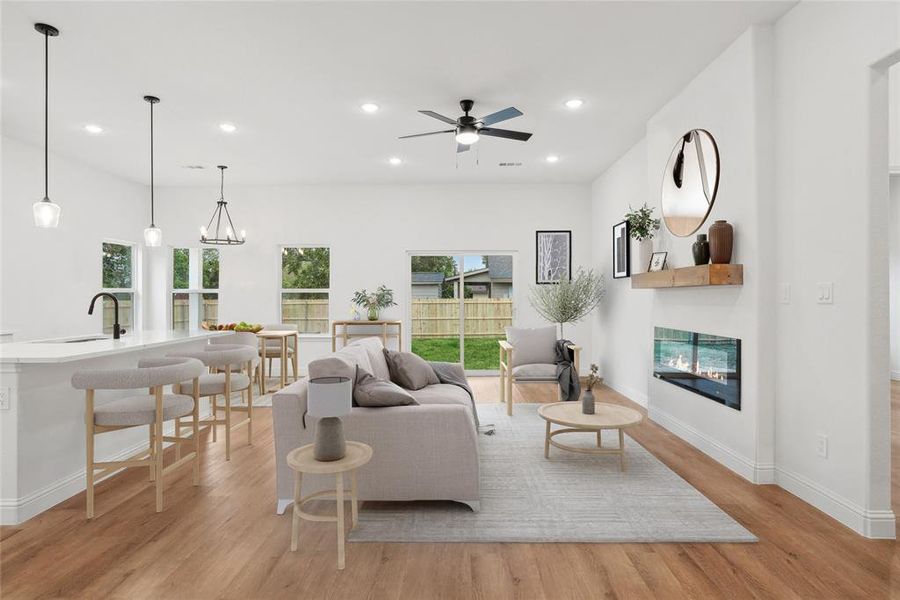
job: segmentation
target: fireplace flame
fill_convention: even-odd
[[[724,384],[726,381],[726,375],[710,367],[702,368],[698,359],[694,365],[691,365],[689,361],[685,360],[683,355],[679,354],[677,358],[673,358],[668,361],[667,365],[683,372],[691,373],[697,376]]]

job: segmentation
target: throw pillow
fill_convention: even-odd
[[[440,382],[432,367],[423,359],[416,354],[405,352],[398,352],[384,349],[384,353],[389,369],[391,381],[409,390],[418,390],[430,385],[441,383]]]
[[[414,397],[408,392],[392,382],[381,380],[365,371],[361,371],[353,392],[354,401],[358,406],[371,408],[397,406],[414,405],[418,404]]]

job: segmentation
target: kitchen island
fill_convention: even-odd
[[[72,388],[70,382],[73,372],[84,369],[134,368],[141,358],[161,357],[174,350],[199,349],[208,343],[209,338],[229,334],[221,331],[149,331],[130,333],[117,340],[104,336],[89,335],[66,338],[0,344],[0,524],[19,524],[85,489],[85,456],[84,393]],[[144,426],[98,435],[95,450],[98,460],[118,460],[148,447],[148,433]],[[97,403],[132,394],[133,390],[98,392]]]

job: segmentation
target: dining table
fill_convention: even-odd
[[[268,389],[266,369],[267,355],[267,340],[279,340],[281,353],[280,380],[280,390],[287,386],[287,376],[286,361],[288,357],[288,349],[293,347],[293,354],[290,358],[292,364],[293,380],[297,381],[299,346],[299,332],[295,330],[263,329],[256,333],[260,341],[260,372],[266,393],[277,391],[276,389]],[[293,337],[293,346],[289,346],[288,340]]]

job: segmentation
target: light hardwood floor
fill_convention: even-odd
[[[189,471],[167,480],[165,512],[153,513],[154,494],[143,472],[129,472],[98,485],[96,520],[85,522],[83,493],[18,527],[3,527],[0,546],[0,595],[5,598],[82,597],[90,598],[410,598],[498,598],[883,598],[900,597],[900,559],[895,542],[866,540],[776,486],[753,486],[651,422],[629,431],[636,440],[760,538],[759,544],[347,544],[347,570],[335,570],[336,543],[333,524],[302,522],[300,551],[289,553],[291,517],[274,515],[274,474],[270,409],[255,410],[254,447],[236,445],[230,463],[225,463],[223,446],[204,440],[202,487],[192,488]],[[900,383],[892,385],[895,506],[900,492]],[[552,385],[518,385],[515,400],[532,402],[553,400]],[[480,401],[496,400],[497,378],[478,378],[472,380]],[[599,399],[635,406],[619,394],[603,387]]]

